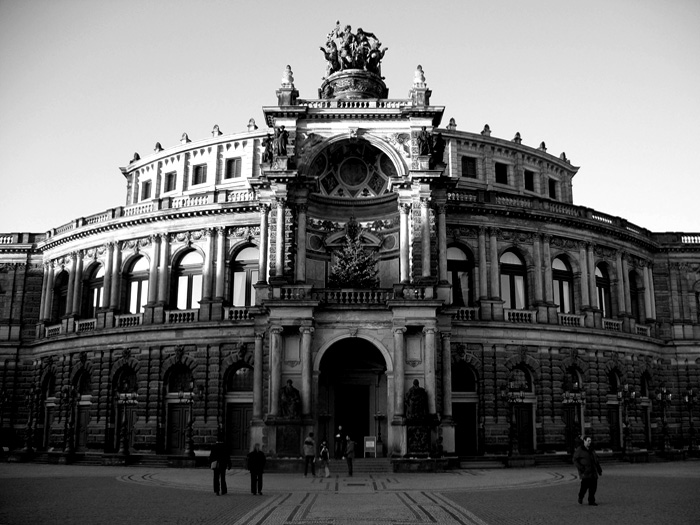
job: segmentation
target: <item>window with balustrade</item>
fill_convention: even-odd
[[[475,179],[477,178],[477,159],[473,157],[465,156],[461,156],[461,177]]]
[[[259,261],[259,251],[257,247],[253,246],[248,246],[237,252],[231,265],[232,276],[231,281],[231,304],[234,306],[249,306],[254,305],[256,299],[254,286],[257,282],[259,273],[258,267]]]
[[[164,179],[164,193],[175,191],[176,187],[177,176],[176,172],[170,172],[165,174]]]
[[[553,179],[549,179],[548,182],[548,190],[549,198],[554,199],[558,198],[557,197],[557,185],[558,185],[557,181]]]
[[[95,318],[98,310],[103,307],[104,281],[104,274],[105,276],[104,266],[100,264],[93,264],[85,274],[86,276],[83,282],[82,316],[87,319]]]
[[[554,301],[558,306],[559,313],[573,313],[574,306],[573,283],[573,273],[568,261],[561,257],[556,257],[552,263],[552,270]]]
[[[448,280],[451,286],[449,303],[455,306],[474,306],[473,279],[474,264],[471,255],[455,245],[447,248],[447,274]]]
[[[527,273],[525,264],[518,254],[512,251],[506,251],[500,258],[500,276],[501,298],[504,302],[504,308],[509,309],[525,309],[527,305],[527,291],[526,287],[527,279]]]
[[[641,278],[635,270],[629,272],[629,288],[631,312],[630,313],[637,323],[643,322],[642,315],[643,309],[644,307],[642,302],[643,300],[643,288],[641,284]]]
[[[149,179],[148,181],[144,181],[141,186],[141,201],[146,200],[151,198],[152,184],[152,183]]]
[[[535,190],[534,180],[535,176],[534,172],[529,170],[524,170],[524,186],[525,190],[534,192]]]
[[[611,285],[608,268],[605,263],[596,265],[595,274],[598,308],[602,310],[602,316],[605,318],[612,318],[611,297]]]
[[[232,158],[226,159],[226,162],[224,176],[225,179],[240,178],[241,176],[241,171],[242,159],[239,157]]]
[[[52,308],[51,313],[51,319],[56,322],[66,315],[68,308],[67,301],[68,291],[69,275],[67,271],[63,270],[54,279]]]
[[[173,268],[172,277],[172,284],[171,299],[173,306],[180,310],[195,309],[199,308],[199,303],[202,297],[202,285],[203,257],[197,250],[191,250],[181,256]]]
[[[124,276],[123,282],[126,293],[126,309],[128,313],[135,314],[142,313],[148,300],[149,280],[149,262],[146,257],[141,256],[130,261]]]
[[[207,174],[207,164],[201,164],[193,167],[192,185],[202,184],[206,182]]]
[[[508,165],[503,163],[495,162],[495,182],[499,184],[507,185],[509,184],[508,179]]]

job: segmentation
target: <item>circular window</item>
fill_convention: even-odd
[[[344,184],[351,187],[356,187],[361,185],[366,179],[368,175],[368,168],[364,161],[355,157],[354,158],[350,158],[344,161],[339,170],[339,175]]]

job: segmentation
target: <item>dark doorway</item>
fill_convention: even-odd
[[[335,386],[335,412],[336,420],[342,421],[344,432],[352,437],[355,442],[357,447],[361,447],[363,438],[370,435],[370,396],[369,385],[362,385],[343,384]],[[357,457],[361,457],[362,449],[356,449]]]
[[[168,405],[168,420],[167,445],[168,453],[175,454],[184,454],[186,442],[186,429],[188,414],[188,406],[172,403]]]
[[[477,427],[477,403],[453,403],[453,417],[455,425],[455,451],[458,456],[474,456],[478,454]]]
[[[226,424],[226,444],[231,455],[236,456],[245,456],[250,450],[250,427],[252,419],[252,405],[248,404],[237,404],[227,403]]]
[[[610,448],[615,451],[621,450],[620,414],[619,405],[610,405],[608,409],[608,417],[610,432]]]
[[[534,452],[533,435],[533,417],[532,406],[529,404],[524,404],[514,406],[517,429],[518,443],[520,454],[531,454]]]
[[[75,450],[81,452],[87,450],[87,442],[89,419],[90,419],[89,406],[79,406],[75,408],[77,413],[76,416],[75,443]]]
[[[138,417],[137,407],[133,405],[117,405],[116,413],[116,430],[114,438],[114,450],[119,450],[123,441],[122,430],[124,423],[124,411],[126,411],[126,429],[128,433],[128,442],[131,450],[133,450],[133,446],[134,426]]]

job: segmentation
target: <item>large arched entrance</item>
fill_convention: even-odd
[[[385,442],[387,435],[386,423],[387,407],[387,365],[381,352],[370,342],[364,339],[351,337],[336,342],[325,352],[320,363],[319,390],[318,406],[320,411],[319,430],[319,438],[328,442],[330,450],[342,454],[345,436],[349,435],[356,443],[356,457],[363,457],[365,436],[375,436],[377,440],[377,456],[384,456],[386,452]],[[336,439],[339,426],[343,427],[341,440]]]

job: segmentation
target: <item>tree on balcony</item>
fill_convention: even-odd
[[[377,277],[378,271],[375,253],[367,250],[361,245],[362,230],[352,216],[347,225],[344,243],[341,249],[335,252],[336,261],[331,270],[328,283],[331,288],[373,288],[377,286]]]

